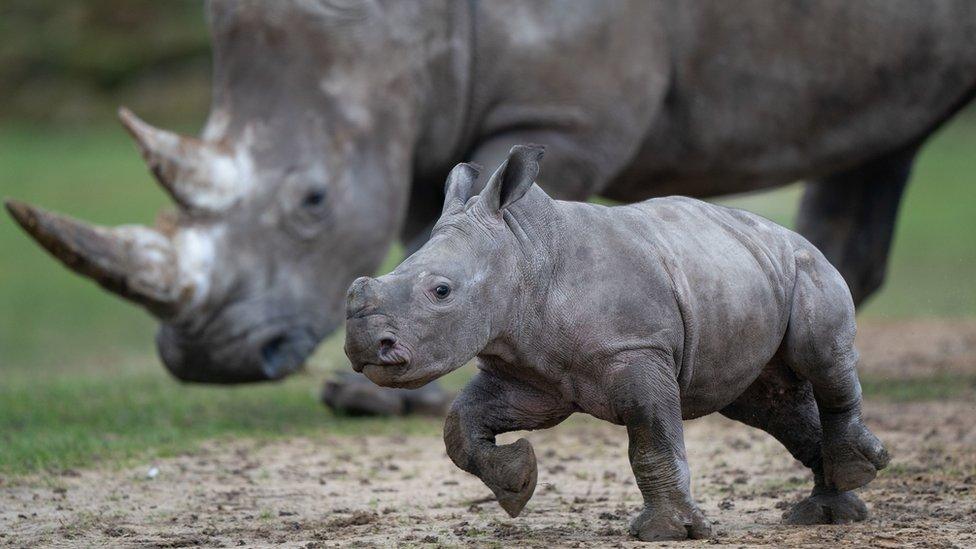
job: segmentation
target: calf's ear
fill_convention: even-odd
[[[544,147],[539,145],[516,145],[511,149],[508,157],[494,173],[481,194],[481,199],[489,211],[498,212],[510,206],[521,198],[531,187],[540,172],[540,162],[544,153]]]
[[[453,168],[448,177],[445,187],[445,199],[442,211],[442,215],[447,213],[461,210],[466,202],[472,195],[473,187],[478,178],[480,171],[480,167],[474,164],[466,163],[460,163]]]

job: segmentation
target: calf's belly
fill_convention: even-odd
[[[711,376],[706,374],[700,376],[695,383],[682,393],[681,403],[683,420],[693,419],[717,412],[729,405],[739,397],[759,376],[768,361],[754,361],[747,364],[730,364],[730,371],[736,373],[732,376],[727,373]]]
[[[726,324],[711,324],[715,328],[703,330],[693,360],[688,366],[693,370],[683,386],[681,398],[683,418],[690,419],[719,411],[737,399],[759,376],[781,346],[787,324],[783,319],[766,316],[757,318],[746,313],[747,305],[743,303],[743,317]]]

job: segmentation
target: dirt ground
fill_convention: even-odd
[[[626,460],[626,437],[623,429],[581,416],[551,430],[527,434],[539,457],[539,486],[520,518],[508,519],[479,480],[456,469],[446,456],[439,436],[383,436],[300,438],[272,442],[240,441],[208,444],[196,453],[120,469],[103,467],[7,481],[0,488],[0,546],[109,546],[168,547],[219,546],[362,547],[385,546],[477,546],[622,547],[643,546],[625,533],[629,519],[641,502]],[[865,402],[866,420],[893,453],[891,466],[860,494],[872,512],[867,522],[841,526],[790,527],[780,524],[783,511],[807,494],[811,484],[807,471],[768,435],[716,416],[685,423],[695,496],[714,527],[714,539],[676,544],[682,547],[717,544],[738,547],[767,546],[976,547],[976,326],[976,322],[919,321],[864,325],[861,341],[864,375],[905,380],[949,376],[969,385],[948,401],[895,401],[880,398]],[[503,443],[523,435],[506,435]]]

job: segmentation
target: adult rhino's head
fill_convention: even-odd
[[[452,371],[469,361],[512,324],[513,304],[518,301],[519,277],[527,271],[519,262],[534,259],[520,257],[516,231],[522,230],[505,211],[527,193],[538,173],[543,149],[535,146],[516,146],[479,195],[472,196],[477,170],[468,164],[457,165],[449,177],[443,211],[428,242],[390,273],[376,279],[362,277],[353,282],[347,297],[347,333],[345,349],[354,369],[381,386],[416,388]]]
[[[100,227],[9,200],[7,210],[37,242],[70,268],[151,312],[162,322],[155,339],[163,362],[176,377],[189,381],[225,383],[278,379],[298,369],[319,341],[341,324],[345,291],[355,277],[377,269],[403,221],[412,170],[417,168],[413,152],[427,143],[419,125],[428,95],[424,76],[433,64],[449,65],[453,55],[450,17],[429,19],[413,4],[358,1],[239,2],[235,0],[208,4],[214,49],[213,104],[200,138],[185,137],[149,125],[122,108],[120,120],[136,142],[151,171],[176,204],[178,213],[150,228],[141,226]],[[450,108],[444,110],[442,119],[452,121]]]

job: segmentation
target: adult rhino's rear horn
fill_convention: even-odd
[[[223,146],[191,137],[184,136],[152,126],[142,120],[125,107],[120,107],[118,113],[120,121],[136,142],[144,159],[155,177],[173,199],[184,209],[213,212],[221,210],[229,205],[237,198],[239,173],[237,159]]]
[[[123,226],[112,228],[94,226],[71,218],[46,211],[15,200],[8,200],[4,202],[9,213],[32,238],[70,269],[95,281],[103,287],[121,296],[144,306],[157,316],[166,317],[176,312],[180,296],[177,259],[171,240],[156,230],[139,226]]]

